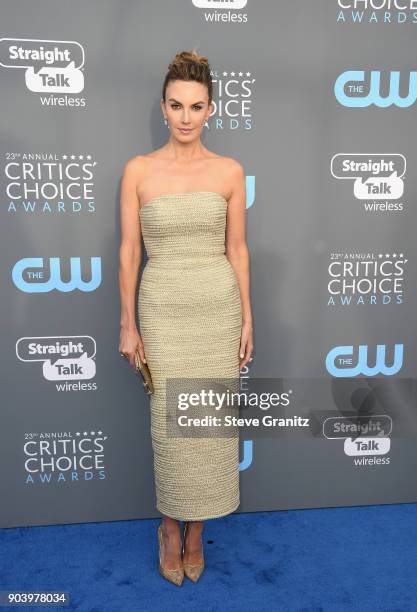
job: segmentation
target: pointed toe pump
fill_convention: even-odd
[[[183,562],[184,574],[194,582],[197,582],[201,575],[205,566],[203,550],[202,548],[203,559],[201,563],[197,564],[191,564]],[[184,525],[183,538],[183,544],[182,551],[183,557],[185,550],[185,542],[188,523],[186,521]]]
[[[159,552],[159,571],[163,577],[170,581],[178,586],[182,584],[184,577],[184,568],[182,567],[178,569],[167,569],[163,567],[162,562],[162,558],[164,555],[164,548],[162,536],[161,525],[159,525],[158,528]]]

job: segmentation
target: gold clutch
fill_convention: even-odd
[[[154,388],[149,368],[147,364],[141,362],[138,350],[135,350],[135,364],[137,372],[141,375],[142,379],[143,386],[144,386],[147,394],[151,394],[154,392]]]

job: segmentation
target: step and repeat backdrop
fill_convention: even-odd
[[[238,159],[246,171],[247,238],[251,259],[251,294],[254,323],[254,361],[241,371],[241,387],[275,389],[280,400],[275,423],[267,406],[258,408],[263,428],[242,427],[240,449],[241,504],[238,512],[406,502],[416,502],[417,432],[416,392],[417,336],[416,204],[417,0],[121,0],[95,0],[58,5],[50,0],[2,2],[0,53],[1,103],[1,348],[0,527],[7,527],[156,517],[148,396],[132,367],[119,355],[119,311],[118,270],[120,181],[126,160],[162,146],[170,136],[159,108],[163,79],[176,52],[195,48],[211,61],[215,109],[202,135],[203,144],[217,153]]]

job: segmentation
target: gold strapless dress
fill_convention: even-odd
[[[154,465],[157,509],[162,513],[178,520],[202,520],[224,516],[236,510],[240,503],[239,484],[239,433],[237,429],[227,437],[168,437],[166,431],[166,378],[239,378],[239,350],[242,318],[240,294],[236,275],[225,253],[225,237],[227,202],[218,192],[198,191],[157,196],[142,206],[139,213],[143,238],[148,257],[140,282],[138,301],[139,324],[147,360],[156,390],[151,397],[151,431]]]

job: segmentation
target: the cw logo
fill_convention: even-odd
[[[334,86],[334,92],[337,100],[343,105],[349,107],[366,107],[374,104],[379,107],[387,107],[394,104],[399,107],[403,108],[413,105],[417,98],[417,71],[410,72],[409,79],[409,91],[407,97],[400,97],[399,93],[400,87],[400,71],[390,71],[389,93],[386,97],[382,97],[380,93],[380,79],[381,75],[380,71],[370,71],[369,93],[364,92],[365,71],[350,70],[342,73],[337,79]]]
[[[89,292],[95,290],[101,283],[101,257],[91,257],[91,280],[85,283],[81,277],[81,263],[79,257],[70,257],[70,280],[66,282],[61,281],[60,258],[52,256],[49,260],[49,279],[45,279],[44,274],[44,258],[24,258],[16,262],[12,270],[12,279],[17,288],[28,293],[41,293],[51,291],[55,289],[64,292],[68,292],[78,289],[81,291]],[[31,282],[28,282],[24,277],[29,278]],[[40,270],[32,270],[37,268]]]
[[[375,366],[368,366],[368,349],[367,345],[359,345],[357,362],[355,365],[352,358],[354,347],[350,345],[344,346],[338,346],[330,350],[326,358],[326,369],[332,376],[339,377],[353,377],[362,374],[368,376],[372,376],[380,373],[386,375],[391,375],[395,374],[401,369],[403,362],[403,344],[395,344],[393,365],[387,366],[385,362],[386,345],[377,345]]]
[[[242,460],[239,464],[239,471],[243,471],[249,468],[252,463],[253,459],[253,440],[243,440],[243,456]]]

